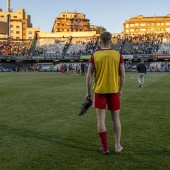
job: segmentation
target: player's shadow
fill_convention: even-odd
[[[0,131],[7,134],[16,135],[22,137],[29,138],[27,139],[33,138],[44,141],[48,142],[52,145],[56,145],[54,146],[60,145],[61,148],[63,144],[63,146],[68,147],[74,149],[74,148],[76,149],[90,151],[97,151],[93,148],[95,148],[98,146],[91,144],[93,143],[88,142],[88,138],[87,140],[83,140],[86,139],[81,137],[81,139],[77,137],[74,136],[74,138],[69,137],[67,138],[60,136],[56,134],[45,134],[42,132],[31,131],[31,130],[23,128],[14,128],[10,126],[6,125],[0,125]],[[71,134],[70,135],[71,137]]]

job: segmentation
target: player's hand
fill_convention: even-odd
[[[91,99],[91,94],[89,94],[87,93],[85,97],[86,101],[88,99]]]

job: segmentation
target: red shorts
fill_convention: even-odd
[[[106,109],[106,103],[108,107],[108,110],[113,110],[111,111],[119,110],[120,108],[120,98],[119,93],[107,94],[100,94],[94,93],[93,103],[93,107],[100,109]]]

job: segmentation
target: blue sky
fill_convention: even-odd
[[[55,19],[60,13],[65,11],[74,12],[75,10],[86,15],[86,18],[90,19],[90,24],[95,25],[102,26],[112,33],[118,33],[123,31],[123,25],[124,21],[129,19],[130,17],[134,17],[138,15],[149,16],[164,16],[170,13],[170,0],[142,0],[138,1],[132,0],[104,0],[106,1],[100,0],[11,0],[11,7],[14,12],[19,8],[24,8],[27,14],[31,15],[31,21],[34,27],[40,27],[42,32],[50,32],[52,28]],[[0,0],[0,6],[5,12],[7,9],[7,0]]]

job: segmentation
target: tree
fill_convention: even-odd
[[[107,30],[103,27],[101,26],[100,26],[96,28],[96,34],[100,34],[105,31]]]

